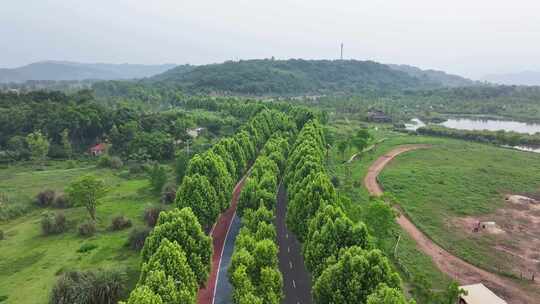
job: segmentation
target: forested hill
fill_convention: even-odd
[[[388,66],[393,69],[398,70],[425,81],[426,82],[432,82],[439,83],[445,87],[466,87],[471,86],[480,85],[480,83],[474,81],[460,76],[446,73],[442,71],[434,70],[423,70],[414,66],[404,65],[389,64]]]
[[[43,61],[16,68],[9,69],[5,68],[0,70],[0,83],[7,83],[11,82],[18,83],[30,80],[50,80],[54,81],[69,80],[85,80],[89,79],[100,80],[108,80],[129,79],[149,77],[162,73],[176,66],[172,64],[154,65],[124,64],[81,63],[61,61]]]
[[[246,60],[199,66],[188,69],[182,67],[172,69],[164,73],[151,78],[151,81],[162,82],[177,86],[188,92],[198,92],[224,94],[277,95],[308,95],[346,93],[380,90],[387,91],[409,89],[422,89],[444,87],[445,83],[439,79],[428,77],[417,77],[383,64],[370,61],[344,60],[276,60],[267,59],[263,60]]]

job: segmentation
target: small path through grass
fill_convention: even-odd
[[[416,242],[419,249],[432,258],[433,261],[442,272],[444,272],[456,280],[461,284],[472,284],[481,282],[493,289],[501,296],[507,299],[509,303],[524,304],[528,304],[537,303],[538,298],[533,295],[529,295],[527,291],[510,279],[504,278],[496,274],[486,271],[468,263],[450,253],[435,243],[421,231],[404,215],[400,212],[397,222]],[[367,174],[364,179],[364,184],[368,191],[372,195],[379,196],[383,194],[383,190],[378,183],[377,178],[379,174],[390,161],[400,154],[410,151],[423,148],[429,148],[431,145],[403,145],[392,150],[379,158],[370,166]],[[540,285],[538,282],[534,285]]]

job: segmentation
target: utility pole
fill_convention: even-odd
[[[343,60],[343,46],[344,46],[342,42],[341,45],[341,51],[340,60]]]

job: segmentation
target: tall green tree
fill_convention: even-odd
[[[183,151],[181,151],[176,154],[175,167],[176,183],[181,184],[187,170],[189,159],[190,161],[190,155]]]
[[[127,302],[120,302],[120,304],[166,304],[162,300],[160,296],[155,294],[149,287],[144,285],[140,285],[134,289],[131,293]]]
[[[167,175],[167,171],[165,167],[157,163],[155,163],[150,169],[148,173],[148,176],[152,190],[156,192],[160,192],[167,181],[168,177]]]
[[[68,159],[71,159],[73,155],[73,151],[71,142],[69,136],[69,131],[68,129],[64,129],[61,134],[61,142],[64,153]]]
[[[345,157],[345,153],[346,151],[349,147],[350,142],[346,140],[342,140],[338,142],[337,147],[338,150],[341,155],[342,159],[346,158]]]
[[[185,176],[177,192],[176,200],[175,200],[177,208],[182,208],[189,207],[197,217],[199,221],[207,231],[212,225],[213,225],[221,211],[221,207],[219,203],[218,197],[214,189],[206,177],[199,174],[194,174]]]
[[[391,288],[400,289],[401,282],[398,274],[393,271],[387,258],[378,250],[367,251],[355,246],[343,250],[336,262],[325,269],[315,282],[313,289],[313,295],[316,303],[323,304],[338,303],[349,304],[365,303],[368,296],[374,292],[379,285],[383,283]]]
[[[32,159],[42,163],[46,158],[47,154],[49,150],[50,143],[46,136],[41,133],[41,131],[35,131],[27,135],[26,141],[31,153]]]
[[[198,284],[194,273],[187,260],[185,253],[176,241],[171,242],[167,238],[163,238],[158,248],[152,255],[149,260],[142,265],[139,284],[146,284],[167,303],[172,299],[181,301],[171,303],[195,303]],[[172,278],[173,286],[173,290],[168,286],[169,282],[168,277]]]
[[[380,284],[374,292],[368,296],[366,304],[413,304],[417,303],[413,300],[408,301],[405,297],[403,293],[398,289],[388,287],[386,284]]]
[[[210,268],[212,249],[212,245],[211,238],[204,233],[198,220],[190,208],[185,208],[181,209],[176,209],[166,212],[161,212],[156,226],[146,239],[141,253],[143,261],[148,261],[160,245],[162,240],[165,239],[178,243],[187,255],[187,260],[200,286],[206,282]]]
[[[199,174],[206,177],[214,189],[217,196],[221,212],[228,208],[231,196],[233,186],[233,182],[224,162],[219,156],[210,150],[204,153],[195,155],[190,161],[188,168],[187,175]]]
[[[86,175],[79,178],[73,182],[66,188],[66,192],[73,203],[78,206],[84,206],[89,214],[92,220],[95,221],[96,219],[96,209],[101,199],[105,196],[107,189],[104,181],[92,175]]]
[[[341,249],[352,246],[357,246],[363,249],[371,249],[371,244],[370,237],[366,226],[362,223],[355,224],[343,213],[339,207],[330,205],[320,208],[316,215],[310,222],[308,234],[303,249],[306,267],[312,272],[314,278],[317,278],[325,268],[329,258],[337,256]]]

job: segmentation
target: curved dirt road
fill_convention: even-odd
[[[510,303],[521,304],[528,304],[539,303],[538,295],[529,295],[527,291],[511,280],[489,272],[470,264],[451,254],[436,244],[415,226],[407,217],[400,213],[397,222],[416,242],[419,249],[431,257],[436,266],[443,272],[447,274],[461,284],[472,284],[480,282],[488,286],[498,294]],[[372,195],[379,196],[383,194],[383,190],[378,183],[377,178],[379,174],[383,169],[393,158],[402,153],[413,150],[431,147],[428,145],[404,145],[394,149],[379,158],[369,167],[368,172],[364,179],[364,184],[368,191]]]

